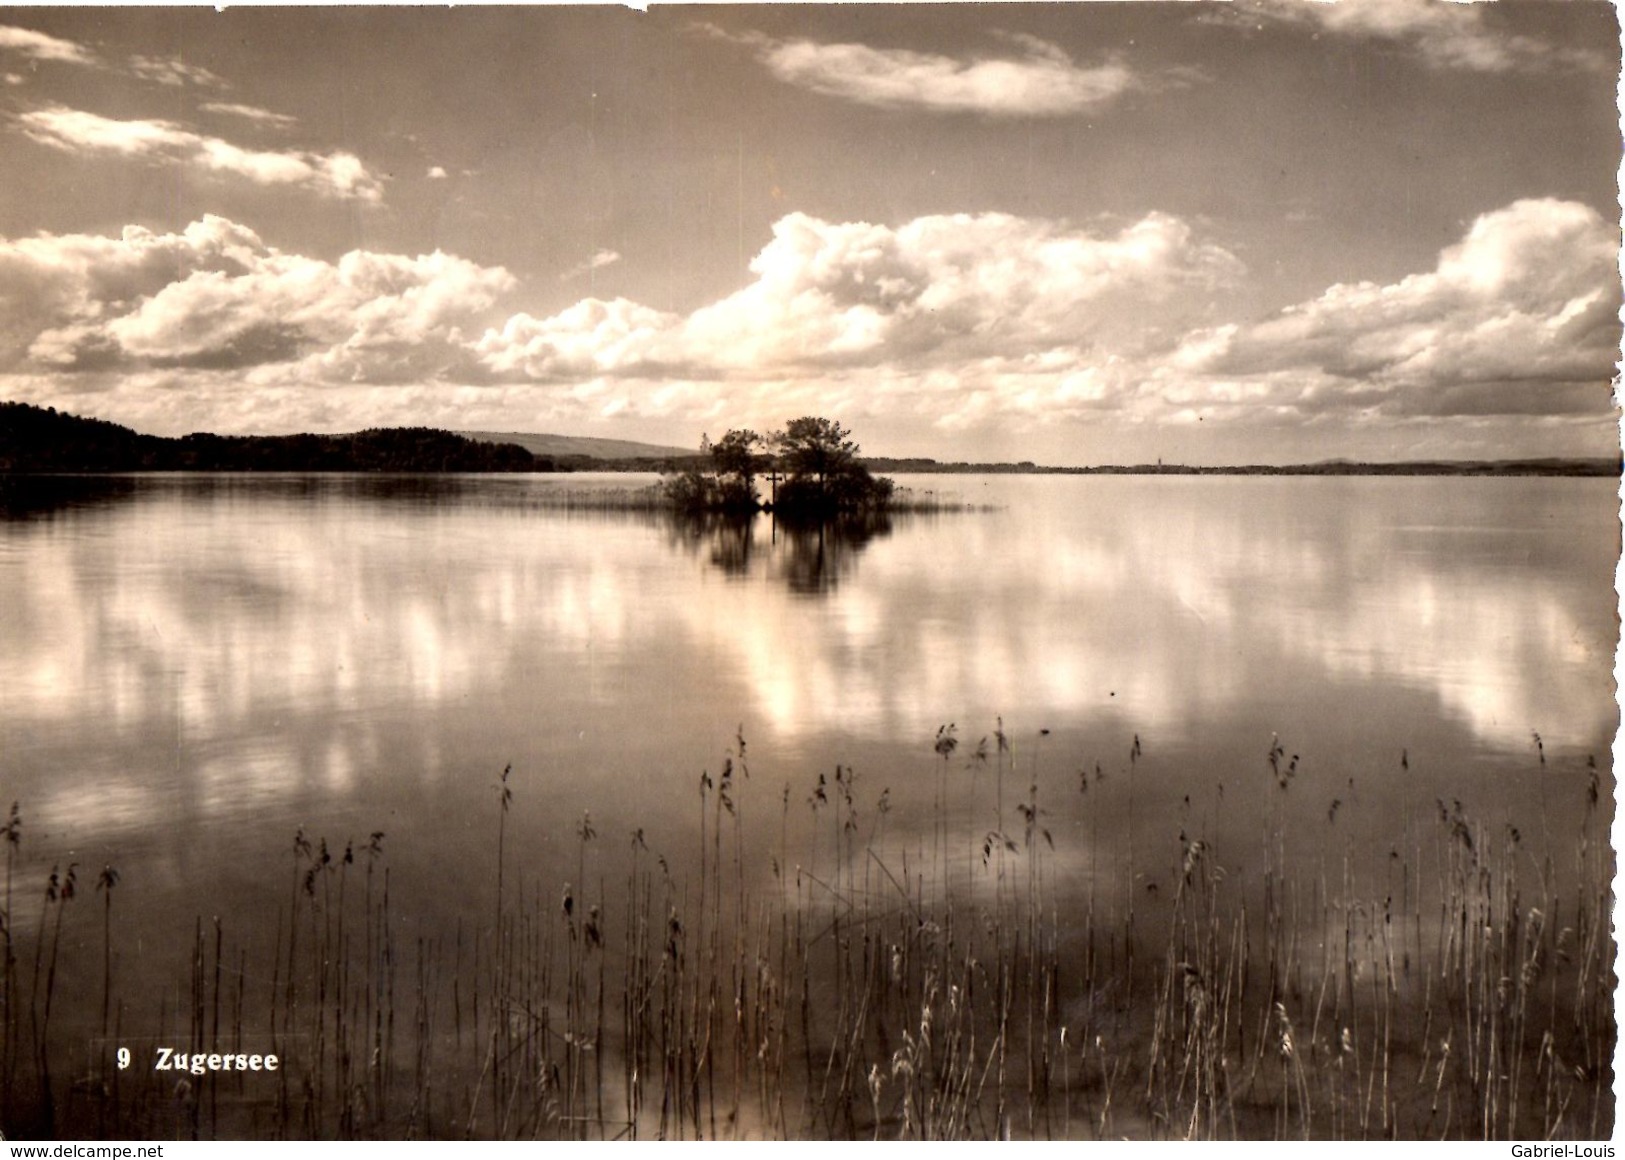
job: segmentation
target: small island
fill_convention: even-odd
[[[891,479],[873,476],[859,458],[859,448],[846,428],[827,418],[807,416],[790,421],[783,430],[763,435],[749,429],[732,429],[708,448],[709,465],[702,459],[667,481],[664,486],[666,496],[681,511],[741,514],[768,511],[784,519],[832,519],[886,511],[895,493]],[[766,502],[758,496],[756,483],[763,476],[771,487]]]

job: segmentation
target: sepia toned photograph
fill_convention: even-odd
[[[1611,1141],[1616,1130],[1615,766],[1621,536],[1620,14],[1605,0],[1197,0],[1193,2],[245,7],[20,6],[0,9],[0,1126],[5,1141]]]

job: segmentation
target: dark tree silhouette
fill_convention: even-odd
[[[395,472],[402,473],[552,471],[556,467],[550,458],[535,456],[518,445],[481,442],[441,430],[422,428],[389,428],[334,435],[232,436],[199,433],[173,438],[144,435],[115,424],[18,403],[0,403],[0,472],[259,471],[298,472]]]
[[[776,508],[785,515],[827,519],[843,513],[883,509],[889,502],[893,488],[891,480],[874,478],[858,459],[859,448],[849,431],[836,421],[820,417],[807,416],[790,421],[783,432],[774,436],[774,444],[790,477],[777,491]]]
[[[832,477],[850,470],[855,464],[859,446],[850,437],[852,433],[835,421],[819,417],[807,416],[790,421],[783,432],[775,435],[775,442],[788,470],[795,476],[816,480],[822,489]]]
[[[883,511],[890,501],[894,487],[889,479],[873,477],[858,459],[859,448],[848,429],[827,418],[808,416],[790,421],[784,430],[763,436],[749,429],[733,429],[710,447],[710,474],[695,466],[666,483],[667,494],[681,510],[753,512],[763,507],[755,491],[755,478],[765,469],[785,472],[785,480],[775,488],[772,509],[785,519],[826,520],[855,513]]]
[[[719,500],[721,506],[731,509],[754,509],[758,504],[754,483],[759,457],[758,449],[764,441],[760,435],[750,429],[732,429],[713,445],[710,452],[720,491]]]

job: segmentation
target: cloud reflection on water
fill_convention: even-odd
[[[1603,747],[1618,717],[1612,694],[1614,505],[1605,481],[1185,480],[1009,480],[1005,511],[903,520],[875,545],[808,541],[767,527],[702,531],[695,553],[668,550],[694,530],[417,495],[194,493],[173,482],[129,501],[1,525],[0,580],[10,612],[0,624],[3,729],[27,751],[34,775],[61,759],[190,778],[189,803],[202,814],[248,810],[290,793],[355,793],[391,744],[415,746],[414,779],[457,772],[458,745],[440,734],[477,721],[495,751],[545,722],[561,734],[614,738],[613,761],[652,762],[673,723],[694,722],[686,752],[715,750],[714,718],[738,719],[811,753],[844,736],[897,745],[928,737],[944,718],[1020,712],[1044,722],[1118,720],[1163,739],[1190,735],[1204,722],[1258,716],[1314,731],[1329,712],[1365,715],[1374,728],[1395,698],[1422,704],[1488,747],[1519,747],[1537,729],[1551,746]],[[124,826],[165,807],[147,781],[114,792],[57,785],[67,817]]]

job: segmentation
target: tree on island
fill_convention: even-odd
[[[712,445],[710,454],[718,487],[719,507],[730,510],[754,510],[758,505],[754,482],[758,463],[761,457],[758,449],[764,442],[762,437],[750,429],[732,429]]]
[[[874,477],[858,459],[859,449],[848,430],[832,419],[808,416],[789,421],[784,430],[763,436],[749,429],[732,429],[710,446],[710,472],[695,467],[666,483],[667,494],[681,510],[750,513],[767,508],[786,518],[823,519],[886,510],[895,489],[891,479]],[[763,505],[755,490],[756,477],[766,471],[785,477],[776,485],[771,504]]]
[[[824,516],[883,509],[890,501],[894,489],[891,479],[874,477],[858,459],[859,447],[851,438],[851,432],[832,420],[809,416],[790,421],[783,432],[774,435],[774,444],[789,478],[777,488],[776,509],[794,515]]]

